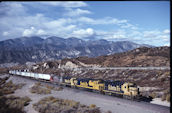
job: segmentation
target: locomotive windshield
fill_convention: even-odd
[[[136,84],[131,84],[133,85],[129,85],[129,87],[137,87]]]

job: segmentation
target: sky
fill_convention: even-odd
[[[43,38],[50,36],[56,36],[64,38],[74,37],[79,38],[84,40],[101,39],[105,39],[111,41],[131,41],[140,44],[147,44],[155,46],[170,46],[170,1],[83,1],[77,1],[59,2],[54,1],[52,2],[0,2],[0,41],[15,38],[26,36],[39,36]]]

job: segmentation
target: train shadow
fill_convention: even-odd
[[[153,98],[151,96],[145,97],[147,96],[142,96],[138,99],[141,101],[148,102],[152,101]]]

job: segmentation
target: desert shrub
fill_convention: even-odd
[[[57,91],[59,91],[63,90],[63,87],[59,87],[54,89]]]
[[[63,90],[63,87],[53,87],[55,86],[46,85],[45,87],[48,89],[52,90],[59,91]]]
[[[72,108],[78,108],[79,104],[79,102],[71,101],[73,100],[67,100],[69,101],[65,101],[67,102],[63,104],[67,104]]]
[[[149,95],[153,98],[156,98],[156,94],[157,93],[153,92]]]
[[[93,108],[97,107],[96,106],[95,104],[92,104],[88,107]]]
[[[167,94],[170,93],[170,89],[169,88],[163,91],[165,93],[163,94]]]
[[[170,101],[170,94],[167,94],[166,97],[166,99],[169,103]]]
[[[72,100],[64,99],[55,98],[51,96],[50,97],[46,97],[41,100],[37,103],[33,104],[33,108],[40,113],[101,113],[101,111],[94,105],[93,105],[94,107],[93,108],[89,108],[89,106],[83,105],[78,102]]]
[[[39,82],[35,83],[36,86],[41,86],[43,85]]]
[[[106,113],[112,113],[112,112],[108,110]]]
[[[87,106],[83,104],[80,104],[81,109],[82,108],[85,108]]]
[[[55,88],[53,86],[47,85],[46,84],[46,88],[53,90]]]
[[[27,106],[31,100],[29,97],[21,97],[23,98],[12,96],[7,97],[3,96],[0,96],[0,113],[25,113],[23,109],[25,105],[26,106]]]
[[[164,95],[166,94],[162,95],[161,100],[164,101],[166,100],[166,95]]]
[[[15,84],[11,81],[7,82],[5,81],[9,78],[7,77],[8,78],[4,77],[6,78],[0,79],[1,80],[0,85],[0,96],[10,94],[15,92],[15,90],[20,89],[26,84],[20,83],[22,84]]]
[[[42,94],[50,94],[51,93],[51,89],[49,89],[42,87],[42,85],[38,82],[39,83],[34,83],[36,84],[32,87],[31,87],[30,91],[31,93]]]
[[[0,74],[8,74],[9,69],[7,68],[0,68]]]
[[[11,96],[7,98],[9,99],[6,100],[6,104],[9,105],[10,108],[16,108],[23,109],[24,106],[28,105],[31,100],[29,97],[24,97],[20,98],[20,97]]]

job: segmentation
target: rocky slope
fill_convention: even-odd
[[[141,46],[146,46],[144,45],[140,45],[132,42],[126,41],[115,42],[103,40],[99,40],[85,41],[80,39],[74,38],[70,38],[66,39],[58,37],[52,36],[54,37],[49,37],[45,39],[40,38],[40,37],[35,36],[33,37],[24,37],[2,41],[0,43],[0,64],[9,63],[21,63],[23,64],[27,62],[37,62],[49,60],[54,60],[66,58],[73,58],[83,56],[94,57],[104,55],[109,55],[115,53],[123,52],[137,48]]]
[[[144,46],[143,48],[139,48],[132,50],[128,52],[113,54],[114,55],[96,57],[96,58],[81,57],[69,59],[66,59],[54,61],[43,62],[35,65],[30,68],[32,71],[42,73],[48,73],[55,74],[58,76],[66,76],[66,75],[70,76],[86,78],[92,78],[108,80],[114,80],[127,81],[134,82],[139,86],[141,91],[143,95],[149,95],[149,96],[153,94],[157,97],[161,97],[161,96],[169,94],[170,84],[170,71],[169,69],[165,70],[122,70],[114,70],[108,69],[104,70],[94,69],[87,69],[84,67],[108,67],[106,66],[112,67],[121,66],[125,67],[128,66],[132,67],[133,66],[137,67],[142,66],[154,66],[161,67],[165,66],[169,67],[170,65],[170,48],[168,47],[146,48]]]

